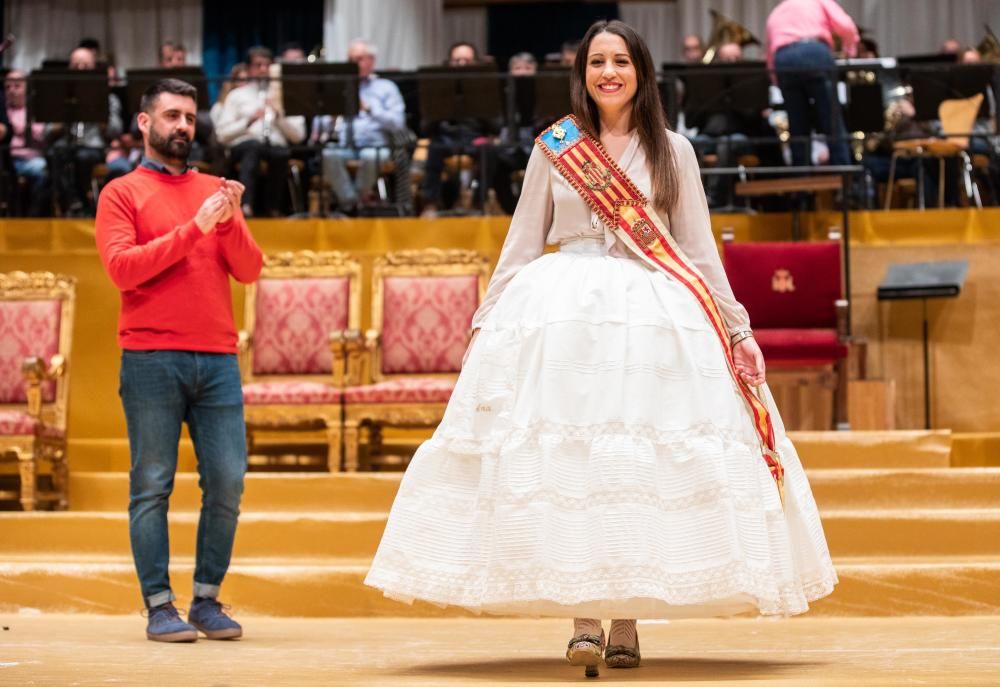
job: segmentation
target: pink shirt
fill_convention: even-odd
[[[779,48],[809,38],[821,40],[833,48],[833,35],[840,36],[845,54],[854,57],[859,40],[859,34],[856,26],[848,14],[833,0],[783,0],[769,15],[766,26],[767,40],[767,64],[769,69],[773,69],[775,54]]]
[[[40,123],[32,124],[31,133],[32,143],[31,147],[26,147],[26,107],[17,108],[9,107],[7,111],[12,130],[12,137],[10,143],[12,157],[30,159],[40,156],[44,130],[44,125]]]

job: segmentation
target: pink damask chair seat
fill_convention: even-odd
[[[0,462],[17,462],[20,481],[19,489],[0,492],[0,498],[18,500],[24,510],[33,510],[43,501],[62,509],[68,507],[68,468],[65,460],[68,393],[68,365],[72,336],[72,323],[75,298],[75,278],[45,272],[0,274]],[[39,464],[44,462],[51,464],[51,488],[41,488],[38,472]]]
[[[471,321],[484,293],[488,276],[487,259],[471,250],[432,250],[391,252],[374,262],[372,280],[372,327],[363,338],[358,332],[345,335],[348,386],[344,398],[344,435],[345,469],[353,470],[359,467],[360,431],[368,433],[368,467],[379,467],[378,450],[382,426],[432,427],[439,423],[457,377],[468,342]]]
[[[35,435],[36,431],[45,437],[58,438],[65,437],[65,428],[44,424],[40,419],[25,411],[2,410],[0,414],[0,437],[6,437],[30,435]]]
[[[288,404],[292,405],[315,404],[339,404],[343,396],[343,391],[331,385],[320,382],[298,381],[273,381],[252,383],[243,386],[243,396],[245,405],[269,405]]]
[[[343,380],[343,346],[339,338],[345,330],[356,330],[360,325],[360,264],[344,253],[304,251],[267,256],[258,282],[248,288],[245,306],[245,329],[240,335],[241,364],[251,467],[275,465],[255,439],[260,430],[296,432],[305,429],[324,428],[327,435],[327,454],[322,464],[305,464],[306,467],[339,470],[341,461],[341,404]],[[291,451],[295,445],[281,445]]]
[[[346,403],[364,404],[391,403],[448,403],[456,381],[448,378],[424,377],[396,379],[369,385],[349,387],[344,390],[344,399]]]

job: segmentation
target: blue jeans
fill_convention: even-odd
[[[203,503],[198,524],[194,581],[194,596],[216,598],[231,558],[247,461],[247,452],[240,376],[236,355],[164,350],[148,351],[125,351],[122,355],[119,390],[126,417],[131,456],[129,526],[132,551],[144,600],[149,608],[174,600],[168,575],[169,557],[167,515],[169,498],[173,489],[182,423],[187,422],[197,456]]]
[[[830,165],[846,165],[851,163],[846,128],[840,108],[834,109],[836,95],[833,80],[834,61],[829,46],[819,41],[804,41],[780,47],[775,56],[775,69],[789,123],[789,131],[794,141],[791,146],[793,163],[797,165],[810,165],[809,140],[798,138],[809,136],[813,123],[817,132],[827,135],[830,154]],[[802,70],[816,70],[809,73]]]

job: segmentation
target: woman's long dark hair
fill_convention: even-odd
[[[676,203],[678,195],[677,169],[667,133],[667,124],[658,91],[654,65],[646,44],[633,28],[618,20],[600,20],[591,26],[582,39],[571,73],[571,102],[574,115],[591,134],[599,139],[600,123],[597,105],[587,92],[586,75],[589,58],[589,46],[596,35],[605,32],[620,36],[625,42],[637,75],[637,90],[632,103],[630,128],[637,129],[641,143],[645,151],[651,174],[653,204],[662,211],[669,212]]]

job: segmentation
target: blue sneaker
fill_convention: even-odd
[[[209,639],[234,639],[242,636],[242,626],[227,615],[222,604],[213,598],[200,598],[196,597],[192,604],[188,615],[190,623]]]
[[[181,619],[178,611],[170,601],[162,605],[148,609],[147,639],[154,641],[169,642],[195,642],[198,636],[195,627]]]

